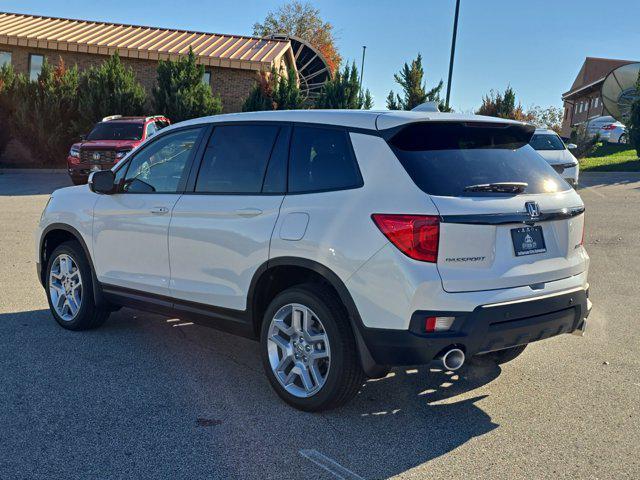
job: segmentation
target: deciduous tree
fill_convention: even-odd
[[[318,9],[314,7],[311,3],[295,0],[281,6],[277,10],[269,12],[263,22],[254,23],[253,35],[264,36],[275,34],[283,34],[292,35],[303,39],[319,50],[326,60],[331,73],[335,72],[341,62],[341,58],[336,47],[336,39],[333,26],[330,22],[323,20]]]

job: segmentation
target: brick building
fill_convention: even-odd
[[[602,85],[608,73],[618,67],[635,62],[634,61],[624,60],[587,57],[569,91],[561,95],[564,103],[564,114],[561,135],[565,137],[569,137],[573,128],[593,118],[608,114],[604,108],[600,94]]]
[[[240,110],[245,98],[257,80],[258,72],[291,67],[295,68],[295,61],[290,42],[286,40],[209,33],[130,25],[8,13],[0,13],[0,64],[11,63],[16,71],[36,78],[40,71],[44,59],[55,65],[61,57],[67,66],[77,64],[80,70],[98,64],[117,51],[125,65],[130,66],[149,94],[156,80],[156,68],[159,60],[176,59],[188,53],[190,46],[198,58],[198,62],[206,66],[203,81],[210,85],[213,92],[220,94],[224,112],[235,112]]]

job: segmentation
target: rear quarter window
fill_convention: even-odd
[[[347,189],[360,187],[363,183],[351,146],[347,131],[342,129],[314,127],[295,127],[291,144],[288,183],[288,192],[293,193],[305,193]]]
[[[571,188],[529,144],[535,127],[527,125],[480,122],[423,122],[409,125],[398,132],[389,141],[389,145],[417,186],[427,193],[440,196],[482,196],[488,193],[465,191],[469,186],[505,182],[522,182],[527,184],[522,193],[550,193]]]

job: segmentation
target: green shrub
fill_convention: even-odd
[[[57,66],[53,67],[45,61],[40,74],[36,81],[30,81],[23,75],[16,75],[12,90],[12,133],[27,147],[38,162],[45,165],[62,165],[70,145],[78,134],[76,124],[78,117],[78,93],[79,77],[77,67],[67,68],[61,59]]]
[[[345,65],[342,72],[337,71],[334,76],[323,85],[321,93],[315,104],[316,108],[331,109],[372,109],[373,103],[369,90],[361,91],[358,72],[354,61],[351,66]]]
[[[87,131],[98,121],[103,117],[116,114],[134,116],[146,114],[146,92],[137,80],[135,74],[131,68],[123,65],[117,52],[100,65],[89,68],[80,75],[78,130]]]
[[[636,98],[633,102],[630,109],[628,121],[626,122],[628,131],[628,137],[630,145],[635,148],[639,158],[640,156],[640,73],[636,83],[636,90],[637,94]]]
[[[153,91],[155,113],[165,115],[174,123],[193,118],[217,114],[222,111],[222,105],[219,96],[214,96],[209,85],[203,84],[204,67],[196,63],[196,56],[190,48],[189,54],[176,61],[160,61],[157,70],[157,84]]]
[[[243,105],[242,111],[247,112],[253,111],[276,110],[293,110],[303,108],[303,99],[297,83],[296,73],[294,69],[289,69],[286,75],[278,73],[274,67],[270,72],[261,72],[257,81]]]
[[[594,136],[588,136],[585,125],[580,125],[572,130],[570,137],[570,142],[576,144],[577,148],[571,151],[578,158],[582,158],[589,157],[596,149],[600,143],[600,139],[598,133]]]
[[[13,101],[15,78],[15,73],[11,64],[6,64],[0,67],[0,158],[1,158],[11,138],[11,129],[13,114]]]

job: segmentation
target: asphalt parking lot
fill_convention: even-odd
[[[367,382],[358,397],[345,408],[320,415],[302,413],[289,408],[276,397],[263,374],[256,343],[210,329],[128,309],[114,313],[102,328],[88,332],[69,332],[57,326],[48,311],[45,295],[35,276],[32,232],[50,192],[69,183],[63,174],[0,174],[0,478],[189,478],[238,479],[535,478],[640,478],[640,213],[640,174],[584,174],[580,191],[587,206],[587,246],[591,259],[590,284],[594,308],[585,338],[566,335],[532,345],[518,359],[501,367],[487,360],[474,360],[455,376],[431,369],[396,369],[385,379]]]

